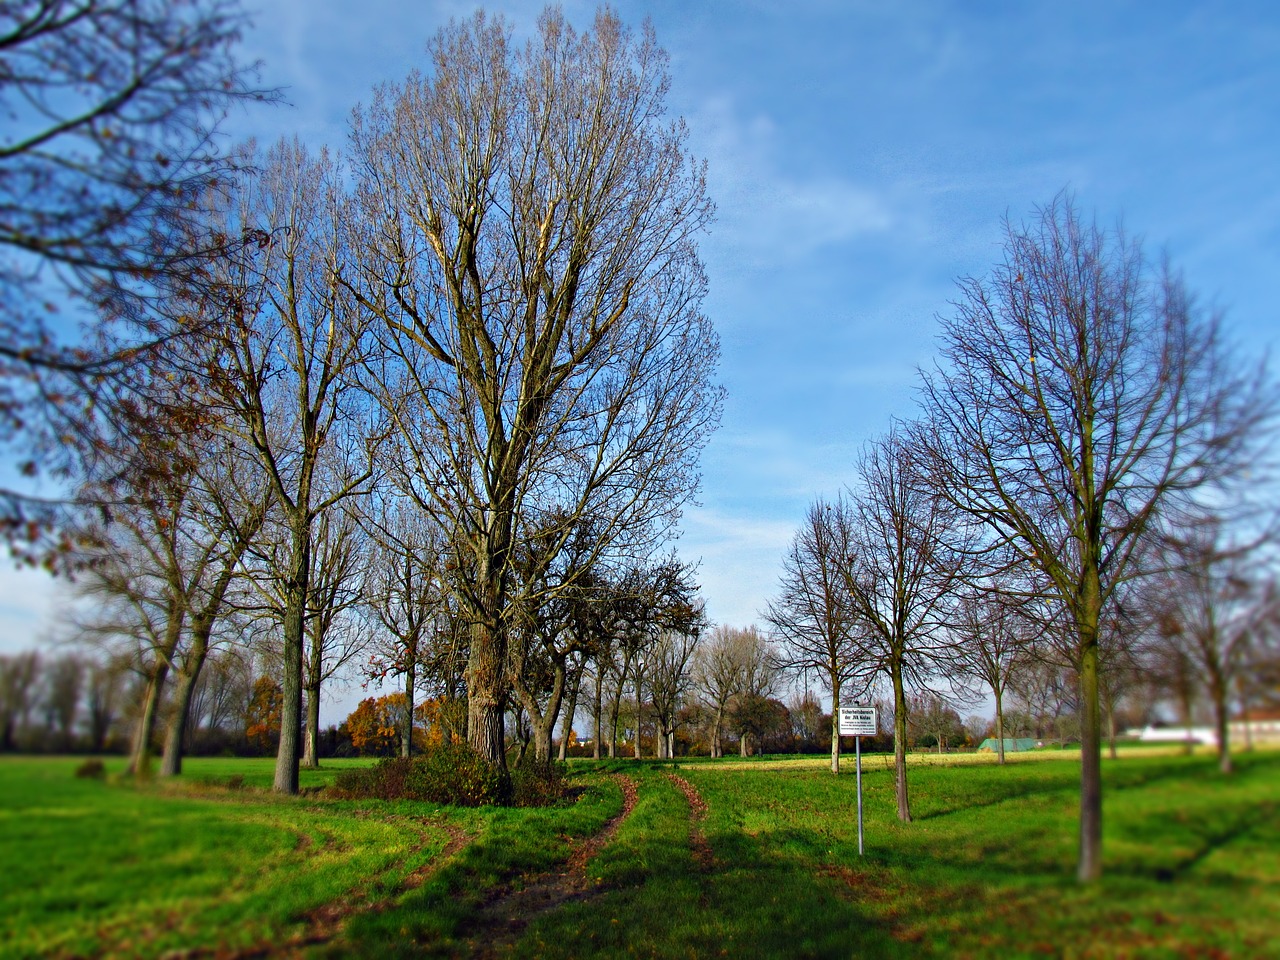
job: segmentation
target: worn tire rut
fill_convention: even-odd
[[[586,863],[611,841],[624,821],[630,816],[637,802],[637,783],[627,774],[613,774],[614,779],[623,793],[623,808],[619,814],[609,820],[598,833],[574,845],[573,851],[559,870],[531,877],[528,883],[517,889],[506,890],[486,903],[459,932],[458,938],[467,945],[470,957],[489,958],[509,954],[529,924],[535,919],[569,902],[587,899],[600,889],[587,875]]]
[[[684,793],[690,808],[690,846],[695,865],[700,873],[711,873],[717,866],[709,843],[701,824],[705,820],[708,809],[707,804],[695,787],[681,775],[674,773],[667,773],[668,778]]]

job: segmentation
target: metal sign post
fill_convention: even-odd
[[[860,857],[864,852],[864,842],[861,752],[860,745],[862,736],[877,736],[877,712],[874,706],[841,707],[839,709],[839,735],[844,736],[853,736],[855,740],[858,833],[858,848]]]
[[[861,737],[856,735],[855,740],[856,766],[857,799],[858,841],[858,852],[861,857],[864,853],[863,802],[861,773],[862,775],[860,745]]]

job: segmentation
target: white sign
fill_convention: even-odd
[[[877,709],[873,706],[840,706],[839,711],[839,735],[844,736],[876,736],[878,732],[877,725]]]

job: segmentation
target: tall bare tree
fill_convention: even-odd
[[[317,518],[368,487],[374,440],[356,370],[368,357],[368,317],[349,294],[341,278],[350,268],[349,209],[335,169],[325,153],[313,159],[299,143],[284,141],[267,151],[261,174],[243,181],[226,215],[211,218],[223,252],[221,282],[195,306],[215,341],[203,371],[220,426],[251,452],[274,494],[285,532],[285,547],[273,575],[279,579],[282,602],[283,706],[274,790],[294,794],[298,789],[304,646],[313,567],[314,527]],[[336,447],[346,455],[328,455]]]
[[[401,678],[409,724],[401,732],[400,755],[407,758],[412,752],[412,725],[418,688],[425,682],[437,681],[442,693],[453,694],[452,677],[457,671],[455,643],[445,624],[445,569],[447,549],[445,534],[411,502],[390,490],[376,493],[362,516],[370,534],[371,554],[364,581],[364,603],[369,616],[379,629],[367,664],[370,675],[380,680],[389,676]]]
[[[778,598],[770,601],[764,615],[780,642],[779,655],[788,670],[807,676],[811,672],[819,675],[832,699],[831,715],[838,718],[844,687],[857,674],[859,666],[858,624],[843,572],[853,549],[843,501],[832,504],[820,499],[811,504],[804,522],[794,538],[784,563]],[[839,774],[840,742],[838,723],[831,724],[831,772]]]
[[[731,726],[738,734],[740,756],[750,756],[763,736],[775,728],[778,716],[773,698],[781,681],[776,654],[771,644],[754,624],[738,632],[733,650],[737,669],[737,689],[729,703],[728,718]]]
[[[180,774],[193,698],[208,655],[213,646],[215,627],[223,616],[228,592],[241,573],[240,564],[265,522],[274,497],[271,486],[235,476],[236,455],[228,455],[227,446],[214,443],[206,447],[211,459],[199,471],[192,499],[197,500],[199,515],[187,536],[192,540],[184,552],[188,555],[181,593],[185,614],[183,622],[185,636],[179,658],[172,662],[177,677],[160,771],[162,777]]]
[[[1006,221],[1004,257],[987,278],[963,279],[953,312],[941,320],[942,363],[922,378],[931,479],[955,507],[984,524],[994,541],[1015,544],[1042,573],[1073,627],[1073,659],[1080,681],[1082,754],[1079,879],[1095,881],[1102,872],[1102,809],[1099,696],[1099,631],[1103,612],[1118,586],[1134,572],[1134,553],[1150,528],[1214,482],[1247,464],[1256,430],[1272,417],[1274,403],[1262,394],[1261,372],[1229,357],[1218,320],[1195,307],[1180,278],[1166,265],[1153,267],[1136,242],[1084,220],[1069,196],[1058,196],[1025,225]]]
[[[527,47],[514,50],[507,24],[479,15],[444,29],[430,44],[430,72],[378,90],[371,106],[357,115],[352,135],[363,224],[360,283],[353,285],[366,309],[378,316],[421,417],[399,431],[416,456],[421,493],[470,552],[466,576],[456,586],[473,629],[467,674],[470,742],[482,755],[504,763],[503,718],[509,690],[508,627],[513,614],[512,571],[524,529],[552,538],[539,555],[548,567],[584,519],[590,517],[599,554],[622,541],[642,556],[669,530],[697,485],[696,457],[719,416],[720,391],[712,382],[719,342],[699,308],[706,284],[695,241],[711,216],[703,169],[688,158],[683,124],[666,120],[667,60],[647,27],[637,36],[606,10],[581,34],[557,10],[547,10]],[[392,397],[389,407],[398,418],[403,397]]]
[[[647,670],[650,680],[650,697],[658,730],[658,756],[664,758],[675,757],[675,736],[681,721],[681,712],[692,689],[691,667],[705,623],[705,613],[680,629],[668,628],[661,630],[649,653]]]

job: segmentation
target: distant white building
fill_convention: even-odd
[[[1158,742],[1204,744],[1217,745],[1217,733],[1207,727],[1157,727],[1149,725],[1138,731],[1130,731],[1129,735],[1135,736],[1140,742]]]
[[[1280,743],[1280,711],[1253,711],[1236,720],[1230,721],[1228,725],[1229,736],[1233,749],[1249,742],[1263,744]],[[1217,746],[1218,741],[1216,729],[1204,726],[1177,726],[1157,727],[1149,725],[1139,731],[1131,731],[1127,734],[1143,742],[1161,742],[1203,744]]]

